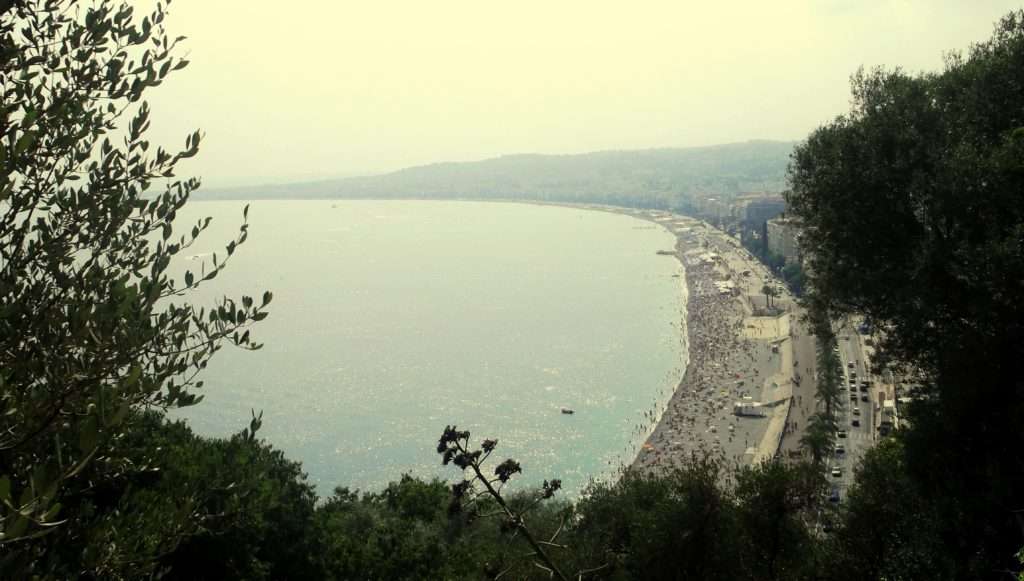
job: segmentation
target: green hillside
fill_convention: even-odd
[[[512,155],[475,162],[447,162],[409,168],[381,175],[294,184],[203,191],[197,199],[300,199],[411,198],[434,199],[470,198],[507,198],[537,200],[605,202],[632,205],[680,205],[693,194],[704,193],[729,196],[748,191],[778,191],[783,188],[785,171],[794,142],[749,141],[741,143],[704,147],[600,152],[572,155]]]

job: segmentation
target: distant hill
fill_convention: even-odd
[[[783,189],[785,170],[794,142],[750,141],[741,143],[704,147],[595,152],[575,155],[510,155],[476,162],[448,162],[408,168],[382,175],[293,184],[202,191],[195,199],[357,199],[362,198],[383,199],[406,198],[431,199],[516,199],[608,203],[651,206],[685,206],[694,194],[730,196],[749,191],[779,191]]]

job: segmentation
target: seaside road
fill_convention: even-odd
[[[873,386],[874,382],[866,363],[857,332],[852,325],[846,324],[837,330],[838,345],[843,374],[843,405],[839,413],[840,429],[846,429],[846,438],[837,438],[836,443],[844,451],[833,456],[830,467],[839,467],[842,473],[840,477],[828,476],[838,490],[841,498],[845,498],[846,492],[854,479],[854,472],[865,454],[875,441],[874,416],[875,410],[871,387],[865,387],[861,382],[866,381]]]

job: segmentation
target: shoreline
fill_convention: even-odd
[[[809,406],[813,407],[813,381],[806,381],[800,389],[795,354],[801,352],[800,361],[813,362],[813,348],[794,349],[794,342],[803,343],[801,331],[786,292],[778,303],[791,307],[779,316],[764,316],[765,299],[760,289],[765,281],[776,282],[764,266],[739,245],[738,241],[703,221],[666,211],[594,204],[499,199],[487,200],[460,199],[444,201],[523,204],[605,212],[629,216],[663,229],[674,236],[674,248],[655,249],[656,254],[677,259],[683,270],[680,291],[686,307],[681,322],[686,330],[680,341],[685,344],[683,376],[666,377],[659,394],[639,415],[631,437],[610,467],[590,477],[618,479],[624,472],[665,473],[683,464],[694,454],[708,454],[729,464],[748,465],[778,456],[781,449],[791,456],[799,453],[800,423],[805,423]],[[733,414],[736,404],[755,413]],[[814,378],[812,369],[803,377]],[[808,403],[800,404],[801,392]]]
[[[760,290],[765,281],[775,281],[766,268],[724,233],[702,221],[670,212],[588,204],[545,204],[623,214],[659,225],[675,236],[674,252],[659,249],[658,254],[675,257],[683,266],[685,283],[687,363],[683,375],[665,404],[656,403],[656,413],[646,414],[640,432],[648,434],[641,441],[632,462],[621,470],[652,474],[671,472],[694,454],[718,457],[729,465],[752,465],[778,456],[785,438],[800,434],[789,421],[792,404],[799,397],[798,381],[794,382],[793,307],[768,314]],[[734,406],[745,402],[750,415],[734,415]]]
[[[630,464],[621,466],[618,473],[665,474],[697,455],[710,455],[723,461],[725,465],[748,466],[783,456],[799,456],[800,424],[815,406],[813,381],[801,382],[801,377],[814,378],[813,338],[801,328],[800,310],[792,296],[767,269],[732,237],[699,219],[666,211],[596,204],[509,200],[492,200],[498,202],[553,206],[621,214],[653,223],[675,236],[674,252],[659,250],[657,254],[674,257],[683,266],[687,297],[685,316],[687,361],[683,375],[666,402],[655,402],[654,411],[645,413],[638,431],[645,434]],[[775,302],[783,308],[769,312],[761,288],[766,284],[780,285],[782,292]],[[734,415],[734,405],[748,403],[753,414]]]

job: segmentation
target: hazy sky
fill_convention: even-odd
[[[330,1],[174,0],[168,22],[171,36],[184,35],[191,64],[149,95],[154,108],[153,141],[176,147],[190,130],[201,129],[207,134],[200,155],[183,169],[213,187],[320,178],[378,172],[438,161],[481,159],[509,153],[572,153],[596,150],[705,145],[756,139],[798,139],[849,107],[848,76],[860,66],[899,65],[910,71],[939,69],[943,53],[989,37],[997,18],[1022,4],[1003,0],[935,0],[611,1],[548,0]]]

